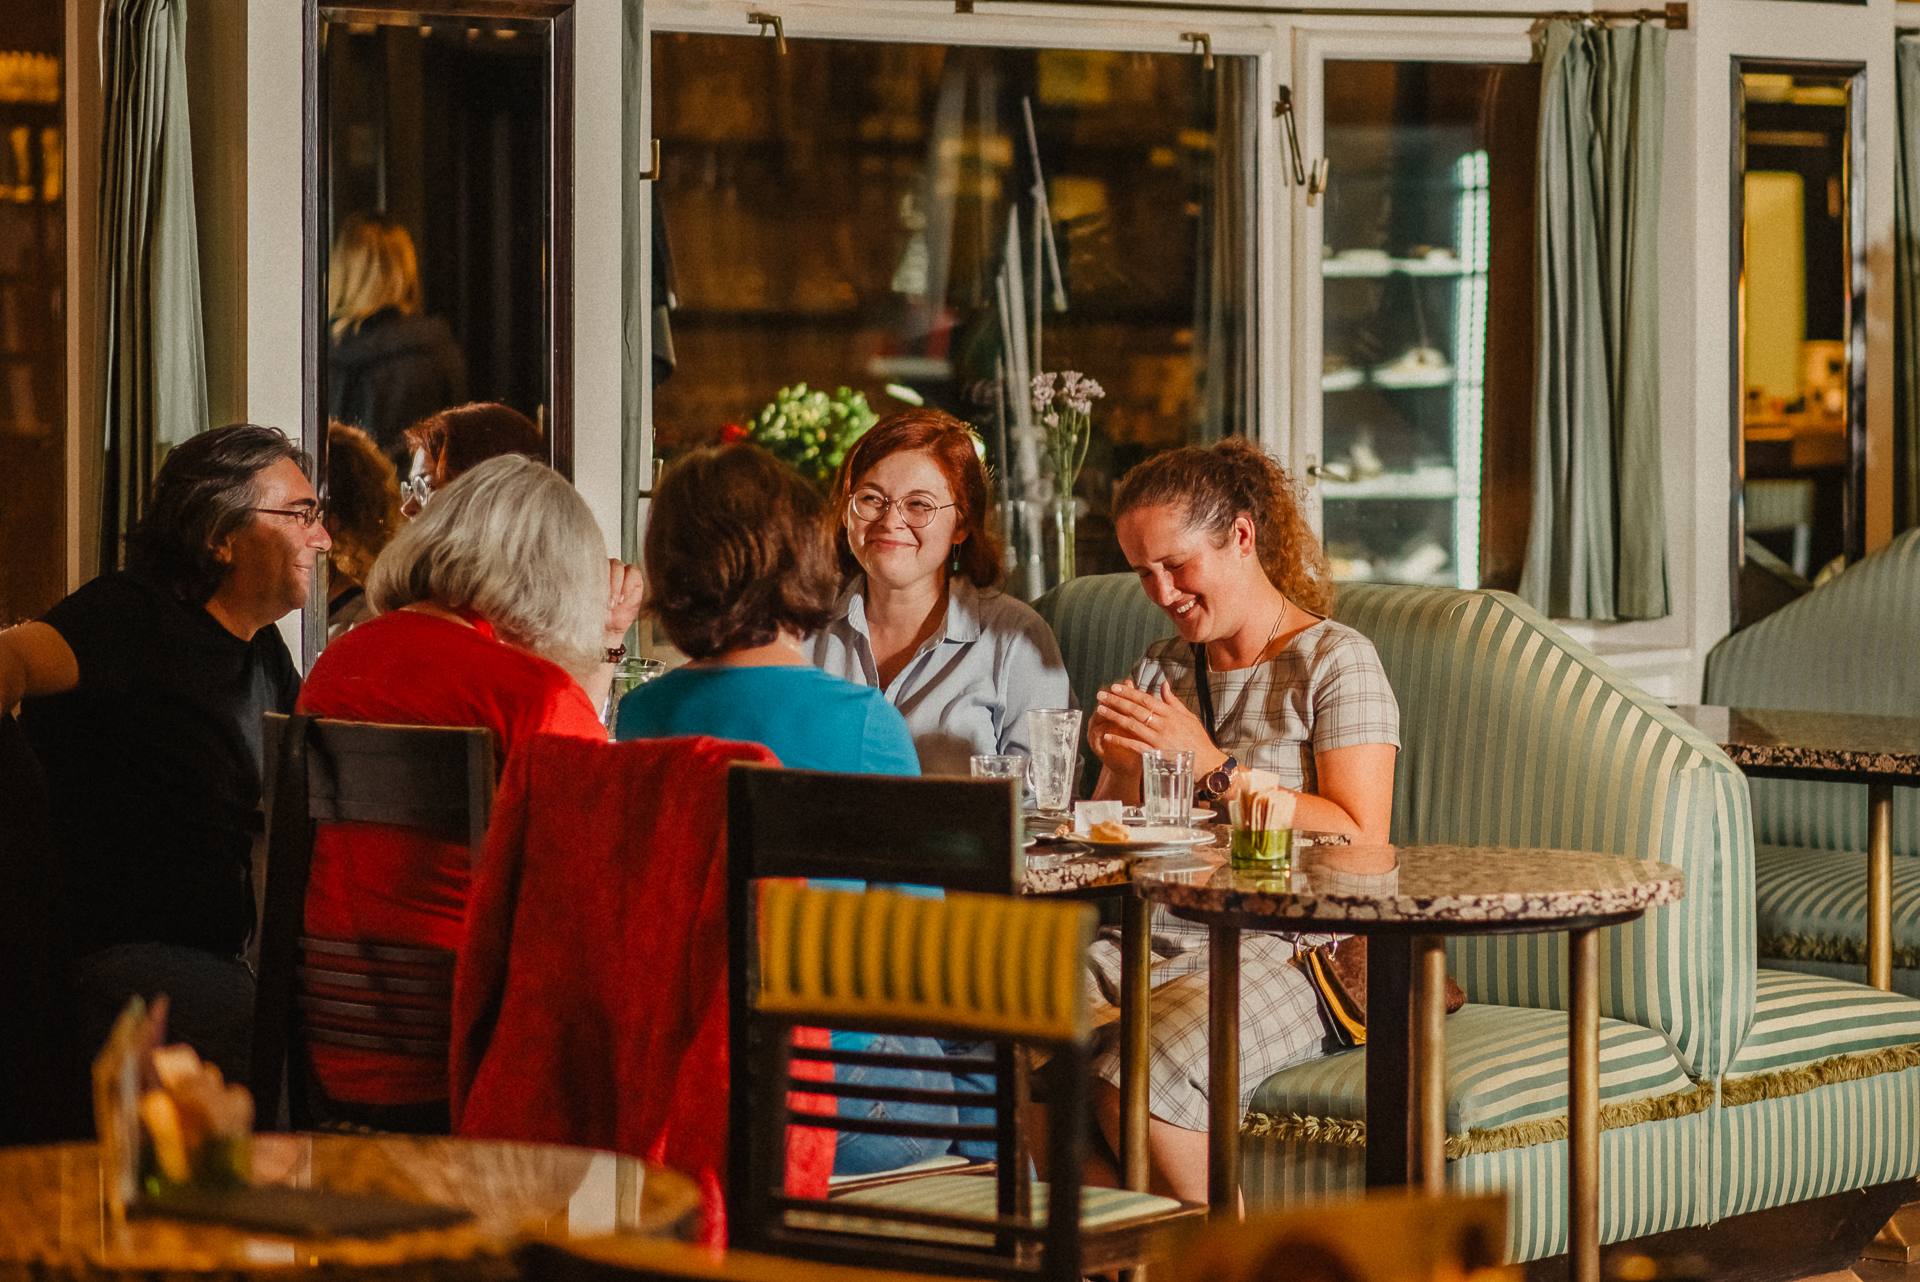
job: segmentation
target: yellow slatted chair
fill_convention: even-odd
[[[1086,1138],[1090,1019],[1084,957],[1097,922],[1090,905],[959,893],[937,900],[876,890],[854,895],[772,880],[757,883],[757,905],[737,926],[729,1190],[730,1242],[738,1248],[841,1264],[996,1277],[1078,1279],[1084,1272],[1129,1267],[1151,1258],[1156,1238],[1205,1210],[1155,1195],[1080,1185]],[[816,1199],[790,1196],[781,1186],[787,1127],[813,1115],[789,1112],[790,1093],[994,1108],[993,1126],[927,1124],[836,1116],[836,1130],[994,1141],[1003,1157],[994,1176],[938,1175]],[[967,1039],[1013,1048],[1016,1072],[999,1076],[994,1096],[841,1084],[791,1077],[796,1060],[952,1070],[956,1060],[791,1047],[788,1031],[797,1026]],[[1020,1120],[1028,1089],[1022,1051],[1046,1057],[1051,1090],[1047,1150],[1051,1185],[1032,1180]],[[1048,1214],[1052,1189],[1068,1190],[1078,1216]]]

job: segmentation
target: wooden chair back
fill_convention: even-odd
[[[311,1128],[315,1120],[306,1088],[305,1044],[310,1041],[444,1059],[448,1057],[454,955],[448,951],[362,941],[317,939],[304,935],[304,911],[316,822],[360,822],[410,827],[445,840],[466,842],[476,861],[484,844],[495,784],[492,734],[484,728],[394,726],[267,713],[264,756],[268,813],[267,865],[250,1074],[257,1115],[269,1126],[280,1116],[283,1081],[290,1125]]]
[[[1090,1017],[1083,961],[1097,922],[1090,904],[958,893],[939,900],[875,890],[853,895],[784,880],[759,882],[754,911],[735,928],[730,1194],[730,1241],[740,1247],[844,1264],[1069,1279],[1081,1274],[1082,1236],[1079,1214],[1054,1214],[1037,1224],[1020,1115],[1027,1096],[1025,1070],[999,1074],[993,1096],[844,1084],[793,1075],[795,1062],[988,1071],[1004,1061],[1024,1065],[1023,1055],[966,1060],[794,1047],[790,1032],[798,1026],[964,1039],[1047,1052],[1054,1065],[1047,1157],[1052,1204],[1078,1208],[1086,1128]],[[960,1214],[879,1199],[794,1197],[783,1188],[788,1125],[807,1125],[810,1114],[791,1111],[795,1094],[991,1108],[996,1118],[990,1127],[835,1116],[836,1130],[933,1138],[992,1139],[1003,1156],[993,1178],[960,1175],[961,1187],[978,1186],[980,1214]],[[926,1180],[892,1188],[926,1188]]]
[[[1019,857],[1020,797],[1016,780],[875,776],[739,764],[728,776],[729,921],[744,922],[751,911],[750,886],[757,878],[800,878],[930,886],[949,891],[1010,895],[1017,891],[1023,863]],[[993,1071],[997,1083],[1018,1070],[1004,1053]],[[973,1160],[983,1162],[982,1150],[974,1148]]]
[[[788,877],[908,883],[982,894],[1011,894],[1018,887],[1020,810],[1017,780],[872,776],[742,765],[733,767],[729,777],[728,833],[731,883],[742,887],[753,878]]]

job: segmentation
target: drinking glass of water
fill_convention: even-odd
[[[1030,778],[1038,810],[1049,815],[1064,815],[1070,803],[1074,771],[1077,760],[1082,712],[1072,709],[1034,709],[1025,713],[1031,757]]]
[[[1194,753],[1189,750],[1155,750],[1142,752],[1142,810],[1147,823],[1162,825],[1183,825],[1188,823],[1194,791]]]
[[[1027,797],[1028,757],[1024,754],[975,754],[969,758],[970,774],[973,778],[1015,779],[1021,784],[1020,799],[1024,805]]]
[[[602,718],[611,738],[616,726],[619,704],[628,692],[665,673],[665,665],[655,658],[623,658],[616,666]]]

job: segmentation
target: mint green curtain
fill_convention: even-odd
[[[1613,28],[1556,18],[1546,28],[1537,179],[1535,457],[1533,514],[1520,594],[1535,610],[1560,619],[1647,619],[1669,614],[1660,442],[1658,232],[1667,31],[1648,22]]]
[[[102,19],[104,110],[99,214],[100,343],[104,455],[101,525],[102,569],[119,563],[123,535],[140,516],[151,481],[167,450],[207,427],[208,407],[185,68],[186,0],[107,0]]]
[[[1895,212],[1894,265],[1895,269],[1894,372],[1895,409],[1893,459],[1894,495],[1894,527],[1897,532],[1920,525],[1920,121],[1915,118],[1920,111],[1920,38],[1901,37],[1896,46],[1897,129],[1895,151]]]

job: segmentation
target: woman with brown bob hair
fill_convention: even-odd
[[[1046,623],[1026,604],[1000,591],[1001,543],[989,525],[990,493],[973,434],[966,424],[937,409],[912,409],[885,418],[859,439],[837,475],[830,506],[844,583],[830,620],[812,642],[812,661],[825,671],[882,692],[905,718],[924,774],[967,775],[972,754],[1027,753],[1025,714],[1029,709],[1070,707],[1071,693],[1057,643]]]
[[[670,464],[656,489],[643,550],[647,611],[691,662],[631,692],[621,703],[615,728],[618,740],[702,734],[764,744],[788,767],[882,774],[918,774],[918,766],[904,722],[878,693],[830,676],[810,665],[803,645],[830,617],[839,576],[817,496],[804,480],[758,446],[744,444],[698,450]]]
[[[405,444],[414,455],[415,469],[406,488],[405,515],[416,516],[433,492],[444,488],[460,475],[487,459],[515,453],[543,463],[548,456],[540,427],[517,410],[498,402],[473,402],[438,411],[405,431]]]
[[[1293,479],[1255,444],[1231,437],[1207,449],[1189,447],[1152,457],[1122,478],[1113,505],[1118,541],[1148,595],[1171,619],[1179,635],[1150,645],[1129,679],[1100,692],[1088,739],[1104,766],[1096,796],[1139,799],[1142,751],[1192,751],[1203,799],[1228,791],[1237,767],[1269,772],[1261,783],[1293,792],[1295,828],[1346,833],[1362,845],[1388,842],[1399,722],[1397,703],[1374,647],[1361,633],[1327,618],[1334,592],[1324,555],[1303,517]],[[1156,908],[1149,1146],[1157,1186],[1199,1201],[1207,1190],[1207,931]],[[1321,1054],[1326,1030],[1304,972],[1288,963],[1297,943],[1274,933],[1246,932],[1241,949],[1242,1108],[1261,1081],[1280,1069]],[[1094,1108],[1105,1135],[1118,1141],[1118,1049],[1109,1039],[1095,1054]],[[1091,955],[1105,994],[1118,990],[1119,950],[1101,941]],[[1298,946],[1311,947],[1331,936],[1300,936]]]

